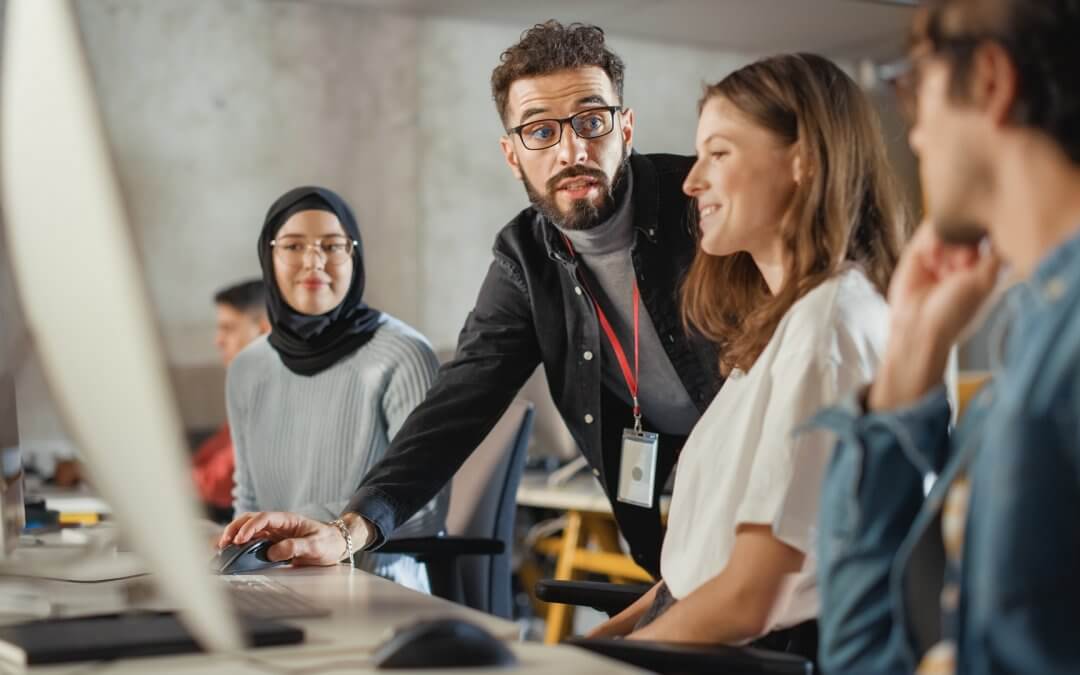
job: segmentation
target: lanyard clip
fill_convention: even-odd
[[[637,396],[633,396],[634,432],[639,435],[643,433],[641,410]]]

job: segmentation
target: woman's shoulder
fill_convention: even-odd
[[[876,351],[884,347],[888,323],[888,306],[886,300],[861,268],[853,265],[830,278],[812,290],[792,306],[783,321],[784,351],[792,353],[811,351],[830,358],[840,358],[853,348],[862,353],[864,346]]]
[[[278,356],[269,343],[267,335],[260,335],[245,347],[234,357],[227,370],[227,377],[230,387],[249,385],[273,372],[275,367],[283,367]]]
[[[419,361],[424,364],[437,364],[437,358],[430,342],[422,333],[403,321],[384,312],[379,326],[372,339],[354,354],[349,360],[355,363],[369,363],[373,360],[384,362],[388,365]]]
[[[229,366],[229,372],[257,372],[266,368],[267,363],[278,362],[279,360],[276,353],[269,342],[268,335],[264,334],[254,339],[235,356]]]

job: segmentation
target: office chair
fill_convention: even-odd
[[[810,660],[794,654],[751,647],[736,647],[724,645],[700,645],[575,637],[564,642],[641,668],[663,674],[699,673],[704,672],[773,675],[812,675],[816,669]],[[546,602],[592,607],[611,616],[623,610],[652,587],[648,585],[576,581],[558,581],[549,579],[538,582],[536,586],[536,597]]]
[[[629,640],[572,638],[564,642],[661,675],[675,675],[705,673],[752,675],[814,675],[814,666],[809,660],[796,655],[748,647],[735,647],[723,645],[700,645]]]
[[[408,554],[425,563],[434,595],[507,619],[512,618],[511,547],[516,509],[516,498],[533,424],[534,410],[531,402],[515,400],[497,424],[455,475],[452,483],[446,536],[391,539],[378,550],[383,553]]]

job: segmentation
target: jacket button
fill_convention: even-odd
[[[592,472],[595,477],[599,477],[600,475],[600,474],[599,470],[594,468]]]
[[[593,357],[593,353],[590,351],[585,351],[583,354],[583,358],[587,361],[591,361]]]
[[[576,294],[580,296],[583,292],[580,286],[575,286],[574,290]]]
[[[674,343],[675,339],[674,335],[669,333],[667,336],[669,343]]]
[[[584,419],[587,425],[588,424],[592,424],[594,420],[594,417],[590,414],[585,414]]]

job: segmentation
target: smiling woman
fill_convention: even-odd
[[[819,486],[833,441],[825,433],[795,434],[795,430],[811,415],[872,376],[884,347],[889,319],[884,294],[906,226],[873,108],[852,80],[827,59],[809,54],[781,55],[746,66],[706,90],[697,131],[698,157],[683,186],[696,203],[701,245],[684,286],[685,321],[718,343],[726,382],[694,428],[680,454],[661,560],[662,581],[645,597],[593,633],[600,636],[627,633],[634,639],[743,644],[751,641],[814,658],[817,642],[814,548]]]
[[[228,416],[236,450],[235,524],[258,511],[291,511],[324,521],[337,518],[358,483],[383,454],[408,414],[424,397],[437,369],[437,360],[427,340],[409,326],[364,303],[365,277],[360,231],[351,209],[337,194],[323,188],[305,187],[286,192],[269,210],[257,247],[266,285],[271,333],[242,351],[228,368],[227,387]],[[411,558],[365,553],[357,559],[360,565],[416,589],[428,589],[426,571]],[[443,529],[448,495],[445,489],[402,528],[411,536],[434,535]]]
[[[779,321],[797,300],[850,262],[858,262],[878,291],[883,294],[908,228],[908,214],[887,157],[878,116],[855,82],[829,61],[814,54],[780,56],[748,65],[707,89],[701,104],[697,143],[699,157],[684,186],[697,203],[702,250],[694,261],[684,287],[684,313],[705,335],[722,344],[721,368],[748,370],[770,339]]]
[[[314,208],[296,212],[290,216],[270,243],[274,253],[276,283],[286,301],[294,310],[309,315],[326,314],[341,303],[350,287],[353,270],[353,255],[356,241],[347,234],[334,213]]]

